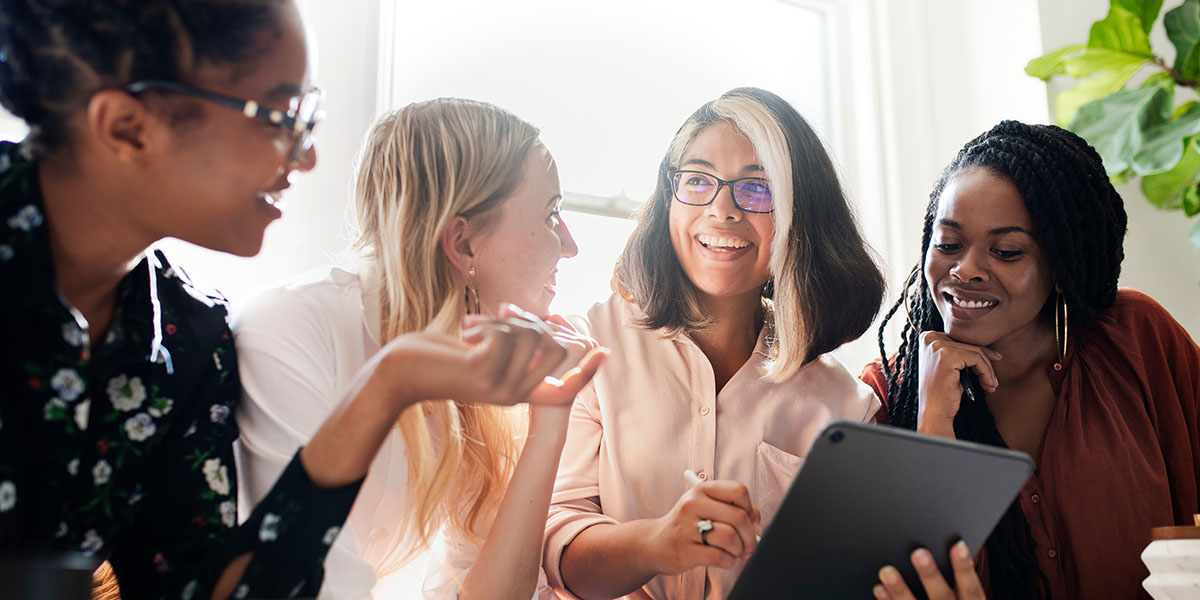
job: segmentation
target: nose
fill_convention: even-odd
[[[578,255],[578,247],[564,220],[560,218],[558,235],[560,241],[561,251],[560,258],[570,258]]]
[[[735,203],[732,192],[732,186],[723,184],[712,202],[706,206],[705,213],[711,218],[721,221],[740,221],[743,216],[743,212]]]
[[[949,274],[961,281],[986,281],[990,276],[987,264],[987,248],[976,249],[968,248],[959,255],[959,259],[952,266]]]
[[[315,142],[302,153],[298,159],[289,166],[290,169],[305,172],[310,171],[315,168],[317,161],[317,154]]]

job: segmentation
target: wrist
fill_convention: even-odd
[[[371,396],[379,407],[396,417],[406,409],[422,399],[411,378],[413,371],[412,358],[404,346],[395,345],[387,348],[376,365],[366,385],[372,388]]]

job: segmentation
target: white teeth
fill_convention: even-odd
[[[552,292],[556,290],[556,275],[552,274],[544,285],[544,288]]]
[[[273,191],[271,192],[264,192],[259,195],[260,199],[274,207],[282,209],[283,205],[282,197],[282,191]]]
[[[742,239],[719,237],[706,234],[700,234],[696,236],[699,242],[710,248],[738,249],[747,247],[750,243]]]
[[[981,308],[987,308],[996,305],[997,301],[981,301],[965,300],[948,294],[954,304],[959,307],[972,309]]]

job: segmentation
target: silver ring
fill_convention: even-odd
[[[708,519],[698,520],[696,524],[697,530],[699,531],[702,544],[707,546],[707,536],[714,528],[712,521]]]

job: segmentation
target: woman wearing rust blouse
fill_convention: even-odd
[[[1139,557],[1153,526],[1190,523],[1199,506],[1200,462],[1200,348],[1160,305],[1137,291],[1117,288],[1126,218],[1121,199],[1108,180],[1098,154],[1076,135],[1058,128],[1005,121],[965,145],[933,191],[924,226],[922,261],[888,318],[900,311],[906,316],[901,346],[886,370],[878,359],[861,374],[885,402],[879,420],[926,433],[1008,447],[1034,456],[1037,468],[974,562],[963,544],[951,549],[957,589],[942,581],[927,550],[914,551],[913,561],[931,598],[1002,598],[1146,598],[1140,583],[1148,574]],[[880,598],[911,598],[894,568],[884,567],[874,594]]]

